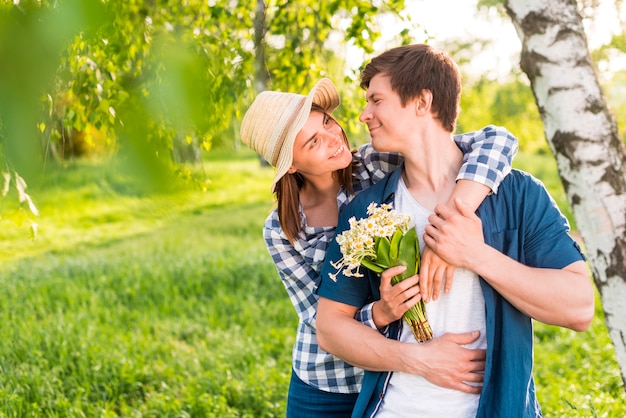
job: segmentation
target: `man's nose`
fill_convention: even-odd
[[[371,118],[371,113],[369,109],[369,105],[367,105],[361,113],[359,117],[359,121],[363,123],[364,123]]]

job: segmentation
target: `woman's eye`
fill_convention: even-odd
[[[325,114],[324,116],[324,120],[323,121],[324,125],[328,125],[329,124],[331,119],[329,115]]]

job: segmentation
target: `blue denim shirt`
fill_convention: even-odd
[[[514,169],[501,183],[498,193],[488,196],[476,211],[482,222],[485,242],[513,259],[532,267],[561,268],[585,258],[576,242],[568,234],[569,224],[541,183],[529,174]],[[534,379],[532,374],[533,360],[533,332],[531,318],[518,310],[481,278],[480,282],[485,301],[487,337],[487,359],[483,387],[476,417],[541,417],[541,411],[535,395]],[[366,277],[357,279],[338,274],[336,282],[329,278],[329,273],[337,273],[330,263],[342,259],[338,243],[334,240],[329,248],[317,292],[322,297],[359,307],[379,298],[379,276],[363,268]],[[372,202],[393,204],[394,195],[403,166],[376,185],[358,195],[341,213],[336,231],[338,234],[349,228],[348,221],[353,215],[357,220],[366,217],[366,208]],[[366,370],[361,391],[352,417],[373,416],[382,403],[391,372],[371,372]],[[398,339],[399,321],[390,325],[388,337]]]

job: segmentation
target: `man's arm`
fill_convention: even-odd
[[[373,371],[401,371],[422,376],[434,384],[468,393],[480,393],[481,386],[470,386],[467,382],[481,383],[483,379],[483,373],[485,366],[485,350],[469,349],[462,347],[478,338],[478,331],[462,334],[447,334],[423,344],[415,344],[405,343],[386,338],[378,332],[357,322],[353,317],[356,311],[355,307],[321,297],[318,304],[317,321],[317,338],[321,348],[358,367]]]
[[[566,327],[578,331],[585,331],[592,321],[594,313],[594,294],[588,270],[584,261],[576,261],[560,269],[531,267],[518,262],[488,245],[484,241],[481,221],[473,212],[470,207],[457,200],[457,205],[459,212],[451,210],[444,205],[437,206],[436,213],[429,218],[431,224],[426,227],[425,242],[442,257],[456,266],[469,269],[484,278],[489,284],[512,304],[531,317],[544,323]]]

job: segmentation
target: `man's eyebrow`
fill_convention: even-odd
[[[371,92],[373,93],[366,94],[366,100],[373,100],[374,98],[374,97],[378,96],[378,92]]]

